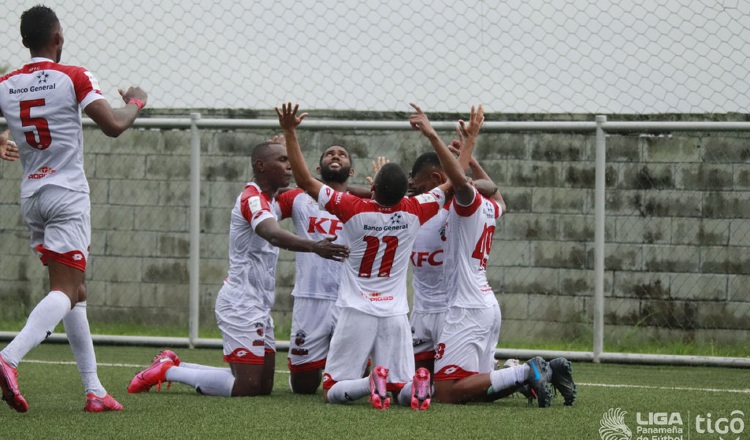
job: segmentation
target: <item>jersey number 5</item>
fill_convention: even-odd
[[[365,278],[370,278],[376,255],[380,246],[380,240],[374,236],[364,236],[363,239],[367,244],[367,246],[361,263],[358,276]],[[390,272],[392,268],[398,243],[398,237],[392,236],[386,236],[381,239],[386,246],[383,255],[381,264],[378,273],[378,277],[382,277],[386,278],[390,276]]]
[[[472,254],[472,258],[477,258],[480,262],[480,269],[485,271],[488,258],[492,244],[495,230],[495,226],[489,226],[485,225],[481,236],[478,241]]]
[[[36,130],[24,131],[26,141],[31,147],[41,150],[47,149],[50,145],[52,141],[48,123],[46,119],[39,117],[31,117],[31,109],[34,107],[43,107],[46,103],[44,99],[38,99],[34,100],[20,101],[20,118],[23,127],[34,126]],[[38,139],[34,132],[38,133]]]

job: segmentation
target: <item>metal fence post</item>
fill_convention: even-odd
[[[596,148],[595,171],[595,255],[594,266],[595,280],[594,289],[593,344],[594,362],[599,363],[601,355],[604,349],[604,262],[605,240],[605,195],[606,153],[606,141],[603,126],[607,119],[605,115],[596,115]]]
[[[194,349],[195,343],[199,336],[199,306],[200,296],[199,287],[200,249],[200,149],[200,133],[197,123],[201,117],[200,113],[190,113],[191,127],[190,196],[189,252],[189,347]]]

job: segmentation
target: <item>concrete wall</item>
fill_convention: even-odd
[[[617,136],[608,138],[606,249],[606,338],[744,341],[750,334],[750,152],[749,133],[676,133],[670,136]],[[503,339],[511,340],[590,338],[593,288],[594,184],[594,137],[587,134],[487,134],[482,135],[475,154],[501,187],[510,211],[499,223],[487,271],[503,310]],[[184,131],[130,130],[114,141],[93,130],[85,130],[86,168],[91,187],[93,239],[88,277],[91,320],[187,326],[188,281],[187,277],[190,133]],[[251,147],[275,134],[270,130],[202,131],[201,250],[201,315],[204,326],[214,326],[213,304],[228,266],[227,251],[229,215],[235,199],[252,173],[248,158]],[[21,164],[1,163],[0,168],[0,282],[1,320],[23,319],[46,291],[45,270],[27,247],[28,233],[20,218],[17,199]],[[430,147],[416,132],[310,131],[303,127],[299,133],[311,167],[324,147],[334,143],[344,144],[355,157],[355,183],[364,184],[372,159],[383,154],[408,169],[416,156]],[[294,255],[283,250],[278,264],[276,324],[288,329],[294,273]],[[324,116],[342,119],[402,119],[404,114],[328,113]],[[539,120],[538,115],[497,115],[502,119]],[[562,115],[559,120],[592,120],[586,115]],[[433,119],[456,120],[456,115],[434,115]],[[232,114],[252,118],[258,114]]]

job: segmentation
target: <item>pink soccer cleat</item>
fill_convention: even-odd
[[[158,358],[166,356],[172,360],[175,366],[179,366],[181,362],[177,354],[172,351],[168,349],[164,349],[166,350],[161,351],[153,360],[152,362],[156,361]]]
[[[387,395],[387,379],[389,370],[382,366],[376,366],[371,373],[369,378],[370,382],[371,396],[370,401],[375,409],[388,409],[390,406],[390,399]]]
[[[109,394],[103,397],[99,397],[92,393],[88,393],[86,397],[86,402],[84,407],[84,411],[89,412],[123,411],[123,406],[118,402]]]
[[[136,374],[129,384],[128,393],[135,393],[148,392],[156,384],[157,390],[161,391],[161,383],[166,381],[166,371],[175,365],[173,360],[162,352],[155,357],[151,365],[147,368]]]
[[[12,408],[21,413],[28,411],[28,405],[25,399],[20,393],[18,386],[17,377],[18,375],[17,370],[7,363],[5,361],[0,354],[0,387],[2,390],[2,399]]]
[[[415,410],[426,410],[429,408],[431,401],[431,393],[430,374],[428,370],[422,367],[417,370],[413,378],[412,383],[411,408]]]

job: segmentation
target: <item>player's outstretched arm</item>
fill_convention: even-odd
[[[457,160],[439,137],[421,108],[412,102],[410,105],[416,110],[416,114],[411,115],[410,120],[412,127],[422,132],[423,135],[428,138],[438,156],[444,171],[453,188],[456,200],[459,204],[466,205],[470,203],[473,197],[473,189],[459,161],[461,157]],[[463,159],[468,163],[468,158]],[[471,151],[468,152],[470,158]],[[463,150],[460,154],[464,155]]]
[[[112,137],[117,137],[129,128],[130,128],[142,109],[146,104],[148,97],[147,93],[139,87],[131,87],[126,91],[117,89],[126,105],[123,108],[113,109],[106,100],[100,99],[93,102],[86,106],[84,110],[89,117],[95,122],[105,135]]]
[[[298,104],[293,106],[291,102],[281,104],[281,109],[275,107],[281,127],[284,133],[289,161],[291,165],[295,181],[299,187],[306,191],[313,199],[317,200],[318,194],[323,184],[312,176],[306,165],[297,137],[296,128],[308,114],[306,112],[297,117]]]
[[[498,187],[472,154],[468,166],[472,173],[474,186],[480,194],[487,198],[492,198],[497,201],[504,213],[506,209],[506,205]],[[451,152],[458,156],[466,143],[461,126],[457,127],[457,139],[453,140],[448,147]]]
[[[349,256],[349,247],[342,245],[334,244],[333,241],[337,237],[329,237],[317,242],[301,238],[286,230],[280,227],[277,221],[271,217],[259,223],[255,228],[255,232],[264,239],[274,246],[284,249],[296,252],[313,252],[324,258],[336,261],[341,261]]]

